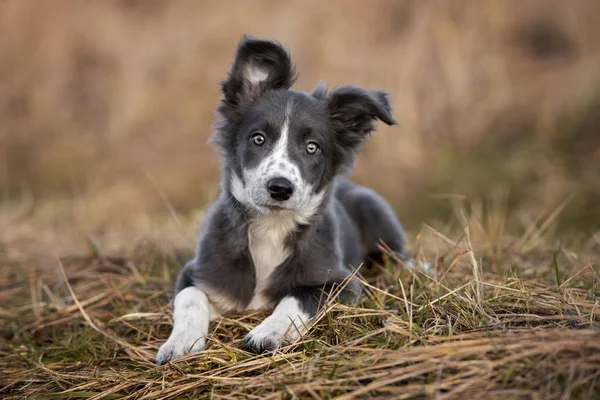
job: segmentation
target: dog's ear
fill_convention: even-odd
[[[289,55],[279,43],[272,41],[258,39],[245,35],[239,43],[235,60],[227,78],[220,84],[223,95],[222,103],[218,110],[227,118],[234,119],[243,114],[246,108],[254,102],[264,91],[279,89],[289,89],[296,80],[295,70]]]
[[[342,147],[353,150],[357,149],[365,138],[375,129],[375,120],[378,119],[389,125],[397,124],[391,114],[391,106],[386,92],[380,91],[367,90],[352,86],[345,86],[334,89],[327,98],[327,105],[335,134],[336,140]]]
[[[312,90],[311,95],[315,98],[319,100],[323,100],[326,99],[327,95],[328,88],[326,84],[322,81],[319,81]]]

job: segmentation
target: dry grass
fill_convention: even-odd
[[[504,215],[473,207],[457,213],[457,222],[437,231],[425,224],[413,245],[420,258],[435,262],[435,276],[405,270],[389,260],[377,271],[365,273],[366,294],[357,306],[329,303],[312,322],[308,335],[294,345],[260,357],[239,349],[242,337],[267,314],[260,312],[221,316],[211,326],[208,349],[160,368],[153,364],[155,352],[168,335],[171,322],[168,305],[174,273],[191,248],[176,239],[182,252],[156,238],[134,244],[122,244],[120,251],[108,252],[95,240],[87,252],[65,252],[55,257],[23,255],[17,244],[6,243],[0,266],[7,279],[3,281],[1,387],[3,398],[116,398],[157,399],[198,397],[225,398],[452,398],[463,397],[555,399],[577,398],[592,399],[600,395],[600,278],[598,268],[600,234],[559,247],[548,233],[555,213],[514,235],[503,232]]]

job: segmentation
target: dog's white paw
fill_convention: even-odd
[[[173,326],[172,332],[166,343],[161,346],[157,354],[156,359],[157,364],[161,365],[173,360],[183,355],[200,351],[204,349],[206,337],[208,333],[208,329],[210,314],[210,307],[208,299],[205,293],[198,288],[192,286],[184,289],[177,294],[174,299]]]
[[[285,297],[275,309],[272,315],[268,317],[256,327],[250,331],[244,340],[244,347],[248,349],[259,353],[274,350],[284,344],[290,343],[300,337],[304,331],[309,317],[301,308],[299,302],[295,298],[289,297]]]
[[[286,325],[283,321],[275,322],[267,319],[248,333],[244,340],[244,347],[255,352],[261,353],[267,351],[272,351],[283,345],[291,342],[300,336],[298,332],[290,323],[289,318]]]
[[[162,365],[186,354],[202,351],[205,347],[205,338],[195,335],[187,333],[181,333],[183,334],[173,335],[160,347],[156,357],[156,362],[158,365]]]

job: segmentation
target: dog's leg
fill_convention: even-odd
[[[205,346],[205,339],[208,332],[209,323],[211,318],[210,311],[211,309],[208,298],[204,292],[197,287],[191,286],[180,291],[176,296],[174,300],[174,305],[173,318],[174,322],[172,332],[167,342],[161,346],[156,357],[157,364],[161,365],[166,363],[185,354],[196,352],[203,350]]]
[[[288,343],[300,337],[306,328],[309,319],[315,315],[317,307],[317,300],[306,295],[289,295],[283,298],[276,307],[271,315],[256,327],[250,331],[244,340],[244,347],[257,352],[261,352],[269,350],[274,350],[284,343]]]

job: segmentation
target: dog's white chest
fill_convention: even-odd
[[[254,263],[256,280],[256,284],[254,292],[254,296],[247,308],[248,309],[261,309],[270,306],[268,299],[263,296],[264,291],[268,285],[275,269],[285,261],[290,255],[291,251],[285,243],[286,238],[294,226],[294,222],[293,218],[288,218],[284,215],[264,215],[251,222],[248,231],[250,252]]]

